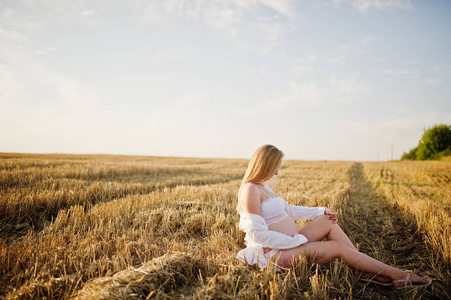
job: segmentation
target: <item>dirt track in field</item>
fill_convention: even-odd
[[[397,299],[401,298],[414,299],[451,299],[451,281],[443,277],[443,273],[450,270],[437,270],[433,268],[435,261],[425,261],[425,258],[434,257],[428,248],[423,235],[419,234],[414,218],[403,215],[371,186],[370,182],[365,179],[362,163],[355,163],[349,171],[351,187],[340,208],[340,215],[346,225],[343,229],[358,246],[359,250],[383,262],[401,269],[409,269],[421,275],[435,279],[432,287],[398,291],[392,288],[381,287],[370,284],[363,287],[367,289],[372,289],[383,298]]]

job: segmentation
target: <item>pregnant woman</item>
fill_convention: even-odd
[[[409,271],[404,271],[381,262],[358,251],[339,225],[336,211],[323,207],[307,207],[290,205],[265,184],[271,177],[278,174],[284,154],[277,147],[270,145],[264,145],[255,152],[249,164],[238,193],[238,202],[237,209],[240,215],[240,229],[246,233],[245,241],[247,247],[238,253],[237,258],[249,264],[257,264],[262,268],[272,264],[279,268],[289,268],[294,266],[298,263],[300,256],[313,258],[314,262],[318,264],[326,264],[335,259],[342,259],[349,267],[363,272],[361,279],[381,285],[402,288],[431,285],[432,280],[426,277],[420,277]],[[313,220],[301,228],[297,228],[296,220]],[[321,241],[324,237],[327,241]]]

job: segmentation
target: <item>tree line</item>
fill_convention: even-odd
[[[402,155],[401,160],[439,160],[446,156],[451,156],[451,125],[439,124],[432,127],[424,131],[423,135],[416,147],[407,152]]]

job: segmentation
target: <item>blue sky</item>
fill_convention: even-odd
[[[424,129],[436,124],[451,122],[451,1],[361,0],[300,1],[284,0],[185,0],[113,1],[1,0],[0,8],[0,152],[55,153],[93,153],[168,156],[247,158],[262,144],[274,144],[284,151],[288,159],[324,160],[390,160],[393,144],[393,158],[397,159],[418,143]]]

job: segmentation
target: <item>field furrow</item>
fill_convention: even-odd
[[[349,172],[351,186],[349,196],[340,206],[340,210],[343,220],[343,228],[362,252],[390,265],[403,269],[407,269],[434,278],[434,293],[429,289],[418,289],[400,292],[377,286],[369,286],[364,288],[372,288],[380,297],[417,299],[422,298],[430,299],[434,298],[445,299],[451,297],[451,288],[450,271],[444,258],[437,259],[435,251],[427,242],[427,237],[418,230],[418,225],[415,219],[403,213],[396,204],[390,202],[374,188],[372,184],[366,179],[364,165],[356,162],[352,167]]]

